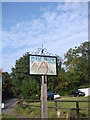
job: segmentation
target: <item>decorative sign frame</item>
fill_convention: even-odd
[[[57,57],[55,56],[39,55],[28,54],[28,69],[29,75],[42,75],[53,76],[57,76],[58,73],[57,68]]]

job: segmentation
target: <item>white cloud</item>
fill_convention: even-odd
[[[44,11],[43,14],[36,19],[24,21],[20,22],[22,23],[17,23],[17,25],[11,27],[10,31],[3,31],[3,47],[4,51],[7,47],[8,49],[8,54],[4,53],[3,58],[3,68],[6,70],[11,68],[15,62],[16,59],[24,53],[28,51],[33,51],[37,50],[37,48],[41,46],[42,42],[48,50],[49,51],[55,54],[57,54],[63,57],[64,53],[71,47],[78,45],[88,39],[88,3],[68,3],[64,4],[60,3],[55,7],[53,12],[49,11],[49,10]],[[6,60],[8,64],[9,63],[10,63],[9,66],[6,66]],[[12,53],[12,57],[8,57],[10,53],[11,55]],[[13,49],[15,50],[12,50]]]

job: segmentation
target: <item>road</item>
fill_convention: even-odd
[[[4,101],[5,105],[6,106],[2,109],[2,113],[5,113],[16,117],[17,118],[27,118],[23,116],[15,113],[13,112],[15,105],[16,107],[16,100],[17,102],[18,98],[11,98],[13,99],[9,99]]]

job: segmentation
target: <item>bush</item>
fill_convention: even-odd
[[[38,94],[39,94],[39,88],[38,87],[39,85],[35,83],[35,80],[28,79],[30,80],[24,80],[22,83],[20,91],[21,90],[20,96],[24,99],[34,100],[39,99],[39,97],[35,95]]]

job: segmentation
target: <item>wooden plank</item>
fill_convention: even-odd
[[[56,100],[54,101],[61,102],[90,102],[90,100],[85,101],[87,100]]]
[[[55,101],[55,102],[56,112],[57,110],[57,101]]]
[[[47,83],[46,79],[48,79],[44,76],[42,76],[42,80],[41,89],[41,117],[43,118],[47,118]]]
[[[77,118],[79,118],[79,102],[77,100],[76,104],[76,108],[77,114]]]
[[[45,105],[44,103],[45,107],[45,117],[46,119],[48,115],[47,114],[47,76],[45,76],[44,87],[44,95],[45,99],[44,97],[45,101]]]
[[[48,100],[48,102],[56,102],[54,101],[61,102],[90,102],[90,100],[85,101],[87,100]],[[23,101],[30,102],[41,102],[41,100],[27,100],[23,99]]]

